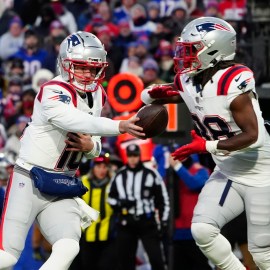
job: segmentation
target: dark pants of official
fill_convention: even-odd
[[[86,242],[82,236],[80,243],[80,251],[78,255],[72,264],[69,270],[87,270],[91,269],[96,270],[116,270],[116,252],[115,243],[113,240],[103,241],[90,242]]]
[[[136,254],[138,242],[138,239],[140,239],[147,254],[152,268],[152,270],[164,270],[166,269],[164,261],[164,253],[161,241],[156,222],[154,217],[148,218],[146,217],[138,219],[134,219],[132,215],[128,215],[120,218],[117,234],[117,252],[118,266],[117,270],[135,270],[136,266]]]
[[[193,239],[189,240],[182,240],[174,241],[173,245],[174,249],[173,264],[173,270],[210,270],[212,269],[208,263],[208,260],[201,251]]]

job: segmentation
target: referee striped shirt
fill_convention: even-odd
[[[164,183],[161,177],[157,171],[143,166],[138,170],[131,169],[127,166],[125,166],[118,171],[113,180],[111,184],[108,200],[109,204],[114,208],[118,206],[121,207],[121,201],[130,202],[130,205],[135,205],[127,209],[128,213],[132,215],[138,216],[146,214],[153,214],[157,209],[159,213],[159,217],[161,221],[167,221],[169,217],[169,199],[167,191]]]

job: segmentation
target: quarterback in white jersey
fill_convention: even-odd
[[[196,129],[191,131],[192,142],[177,149],[171,156],[180,162],[192,154],[208,152],[212,154],[216,167],[202,190],[195,208],[192,223],[192,234],[197,244],[202,251],[219,269],[230,270],[246,269],[232,252],[229,242],[220,233],[220,229],[227,223],[245,210],[247,215],[248,237],[248,246],[255,262],[260,269],[270,269],[270,165],[270,137],[264,125],[255,88],[255,83],[252,70],[243,65],[237,64],[234,60],[236,45],[236,33],[232,26],[223,20],[211,17],[202,17],[192,21],[184,28],[176,45],[174,61],[176,73],[174,84],[154,85],[144,90],[141,96],[144,103],[160,103],[185,102],[191,114]]]
[[[100,136],[112,136],[127,132],[139,138],[144,135],[142,129],[134,123],[139,119],[134,117],[124,121],[116,121],[100,116],[105,100],[106,94],[100,83],[108,64],[106,60],[106,51],[98,38],[90,33],[80,31],[69,36],[61,43],[58,61],[60,75],[41,86],[34,103],[34,109],[31,121],[26,128],[21,139],[21,147],[17,161],[9,181],[6,196],[0,227],[0,269],[7,269],[16,263],[23,249],[28,230],[35,220],[39,225],[41,232],[52,245],[52,254],[40,269],[45,270],[67,270],[79,251],[79,241],[81,234],[81,227],[89,226],[98,216],[97,212],[85,204],[76,196],[81,196],[87,190],[78,179],[74,177],[83,154],[88,158],[99,156],[101,149]]]

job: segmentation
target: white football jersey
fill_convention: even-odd
[[[205,86],[203,90],[198,86],[194,86],[191,79],[186,75],[175,75],[175,84],[179,90],[182,97],[190,111],[195,125],[203,138],[207,140],[220,140],[232,137],[237,134],[241,133],[241,129],[237,125],[234,120],[231,112],[229,108],[232,101],[238,96],[245,92],[250,91],[253,106],[257,117],[259,128],[259,137],[264,137],[264,142],[263,146],[256,148],[251,147],[241,150],[232,152],[228,155],[212,155],[216,165],[216,170],[220,170],[224,174],[231,180],[250,186],[265,186],[270,185],[270,138],[264,126],[264,120],[262,117],[255,88],[255,83],[252,71],[246,67],[241,65],[237,65],[223,70],[219,70]]]
[[[78,132],[92,135],[93,140],[97,142],[101,148],[100,136],[110,136],[119,134],[119,121],[114,121],[108,118],[100,117],[101,112],[105,99],[104,90],[100,85],[98,90],[92,93],[92,100],[88,101],[88,97],[82,98],[75,89],[63,80],[60,76],[56,76],[53,80],[46,83],[42,86],[35,99],[33,115],[29,124],[26,128],[21,139],[21,146],[18,159],[17,164],[28,169],[27,164],[35,165],[49,170],[60,171],[73,175],[77,169],[82,156],[82,152],[72,152],[66,150],[67,146],[65,142],[68,132]]]

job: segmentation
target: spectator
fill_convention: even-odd
[[[139,238],[140,239],[149,258],[153,270],[165,270],[164,256],[159,235],[158,226],[157,222],[161,224],[162,228],[166,229],[169,213],[169,200],[166,188],[161,177],[156,171],[146,167],[142,164],[140,155],[140,149],[138,145],[134,144],[130,144],[127,148],[128,163],[117,172],[113,179],[109,194],[109,202],[118,216],[119,220],[117,230],[117,246],[118,270],[135,270],[136,258],[136,252]],[[156,220],[156,216],[155,209],[158,209],[159,221]]]
[[[98,13],[99,14],[95,14],[90,22],[86,25],[84,30],[87,32],[90,32],[96,34],[98,33],[100,28],[107,27],[109,30],[112,37],[112,38],[116,38],[119,34],[119,30],[117,26],[111,22],[109,21],[105,21],[105,19]]]
[[[23,86],[23,82],[21,78],[16,76],[10,78],[8,85],[7,92],[7,94],[3,101],[3,114],[6,128],[9,129],[15,122],[17,117],[21,110],[22,106],[21,98]]]
[[[32,82],[32,86],[33,90],[37,93],[40,89],[40,86],[46,82],[52,79],[53,79],[54,75],[52,72],[46,69],[41,69],[37,71],[33,77]]]
[[[35,74],[35,72],[44,66],[45,59],[47,55],[47,52],[43,49],[41,48],[40,43],[39,35],[33,30],[30,29],[25,32],[24,43],[23,47],[15,54],[12,56],[22,59],[24,64],[24,70],[26,75],[30,78]]]
[[[114,38],[118,36],[119,34],[119,30],[117,26],[112,21],[112,12],[109,5],[106,1],[103,1],[99,4],[98,9],[98,13],[102,18],[104,22],[104,23],[111,31]]]
[[[146,59],[143,63],[143,73],[142,77],[141,77],[144,83],[144,87],[146,88],[151,85],[154,84],[165,83],[163,80],[159,79],[159,67],[157,62],[153,59],[149,58],[150,59]]]
[[[10,133],[5,146],[5,152],[6,152],[9,159],[12,164],[15,164],[15,160],[17,159],[19,153],[20,145],[20,137],[22,136],[24,128],[25,128],[27,124],[30,120],[30,118],[25,116],[19,116],[17,117],[15,126]]]
[[[131,73],[137,76],[142,77],[143,75],[143,69],[140,63],[140,61],[138,57],[134,56],[129,56],[127,60],[127,65],[120,68],[120,73]]]
[[[205,16],[216,17],[221,17],[221,15],[219,11],[219,3],[215,0],[212,0],[208,1],[208,2],[205,7],[205,11],[204,12]]]
[[[40,15],[36,18],[34,25],[34,29],[39,33],[40,37],[44,38],[45,37],[49,35],[50,24],[55,20],[57,19],[57,16],[50,4],[43,4],[41,7],[40,11]]]
[[[167,41],[171,40],[173,36],[171,26],[170,18],[163,18],[160,20],[161,21],[156,23],[157,27],[156,32],[151,34],[149,37],[149,41],[150,45],[149,50],[150,51],[152,55],[154,55],[158,49],[161,40],[167,40]]]
[[[121,51],[114,45],[113,40],[110,29],[106,26],[102,26],[104,27],[100,27],[98,31],[97,36],[101,41],[104,45],[104,46],[107,51],[109,56],[108,58],[111,60],[112,64],[111,68],[114,67],[114,73],[113,75],[117,73],[119,70],[121,63],[125,56],[123,51]]]
[[[4,5],[0,5],[0,13],[3,6],[4,8],[4,10],[0,17],[0,36],[4,34],[4,33],[8,31],[10,21],[16,16],[18,16],[18,14],[10,7],[4,7]]]
[[[50,42],[48,39],[47,48],[47,55],[44,61],[44,68],[47,69],[53,73],[53,74],[58,75],[57,64],[57,57],[59,53],[59,50],[61,42],[64,40],[65,36],[66,35],[61,34],[60,35],[52,37],[51,36]]]
[[[131,21],[131,17],[130,15],[131,9],[135,4],[137,0],[121,0],[121,4],[120,6],[115,8],[114,10],[113,17],[113,22],[116,24],[118,24],[119,21],[123,19],[130,21]]]
[[[144,61],[146,59],[152,56],[148,51],[150,46],[149,39],[146,37],[141,37],[141,38],[137,40],[136,45],[135,52],[135,56],[137,56],[140,60],[141,65]]]
[[[2,152],[6,143],[7,137],[5,126],[1,123],[0,124],[0,152]]]
[[[21,20],[18,16],[16,16],[10,20],[9,27],[8,31],[1,36],[0,37],[0,48],[2,48],[0,51],[0,57],[4,60],[8,59],[11,56],[16,53],[23,44],[24,38],[23,28],[23,24]]]
[[[98,220],[83,232],[82,235],[80,244],[81,248],[80,254],[78,255],[81,261],[81,267],[76,269],[84,270],[88,270],[90,265],[94,270],[111,270],[116,269],[115,225],[112,207],[107,203],[108,193],[111,177],[109,157],[105,154],[101,154],[100,156],[93,159],[92,162],[92,167],[86,175],[82,176],[82,180],[84,184],[89,190],[82,197],[85,202],[95,209],[100,212]]]
[[[130,25],[128,21],[124,19],[119,21],[117,26],[119,27],[119,34],[117,38],[114,41],[115,46],[116,46],[123,52],[126,57],[128,53],[127,53],[129,45],[131,42],[135,42],[136,41],[136,37],[131,31]]]
[[[187,22],[189,18],[188,7],[185,1],[181,1],[175,5],[172,11],[170,18],[167,19],[166,22],[167,25],[171,30],[173,34],[177,34],[182,31]]]
[[[144,36],[145,36],[149,37],[151,33],[155,32],[157,27],[155,23],[152,21],[150,21],[148,20],[146,10],[144,6],[140,4],[135,4],[135,5],[131,7],[130,11],[131,19],[131,30],[138,38]]]
[[[26,116],[24,117],[29,117],[29,121],[32,115],[33,111],[34,102],[36,94],[35,90],[32,89],[32,88],[28,88],[22,92],[21,101],[22,99],[22,106],[21,115]]]
[[[51,1],[51,3],[50,4],[58,18],[66,28],[67,30],[70,34],[76,32],[77,30],[77,24],[74,15],[68,10],[66,8],[62,2],[60,1],[62,0],[57,0],[55,1]]]
[[[17,13],[18,13],[25,25],[34,25],[36,19],[40,12],[40,4],[46,1],[38,1],[34,0],[20,1],[12,0],[14,1],[6,1],[8,2],[12,2],[13,4],[13,10]]]
[[[159,78],[164,81],[167,82],[171,82],[174,78],[174,62],[173,60],[174,52],[172,48],[172,46],[170,42],[166,40],[160,40],[159,47],[155,54],[155,58],[158,60],[159,64],[160,71],[159,72]]]
[[[14,57],[9,60],[10,61],[5,61],[6,76],[7,80],[9,80],[13,77],[18,77],[22,79],[23,85],[25,85],[29,83],[30,77],[25,74],[23,60],[20,58]]]
[[[129,61],[130,59],[136,57],[134,58],[139,59],[139,62],[141,66],[141,61],[136,55],[137,42],[130,42],[127,46],[127,57],[126,57],[122,60],[119,72],[122,73],[126,72],[126,71],[128,68]]]
[[[147,7],[148,20],[153,22],[155,23],[160,22],[160,8],[159,3],[154,1],[149,1],[151,2],[148,2],[146,7]]]
[[[84,31],[93,33],[93,34],[97,35],[97,34],[99,30],[100,27],[101,29],[104,25],[104,21],[100,14],[94,14],[90,22],[85,26]]]
[[[5,154],[1,152],[0,153],[0,216],[1,218],[3,208],[4,200],[7,184],[9,177],[9,173],[10,169],[9,169],[12,165],[8,160]]]
[[[222,18],[226,20],[240,21],[243,20],[247,12],[247,5],[246,7],[247,1],[245,0],[237,0],[233,1],[229,0],[221,0],[219,4],[219,8],[221,13]]]
[[[86,25],[91,21],[93,16],[92,15],[97,13],[97,9],[95,8],[93,8],[93,1],[90,1],[88,5],[87,9],[86,9],[82,12],[81,13],[77,18],[77,20],[78,30],[82,30],[85,29]]]

